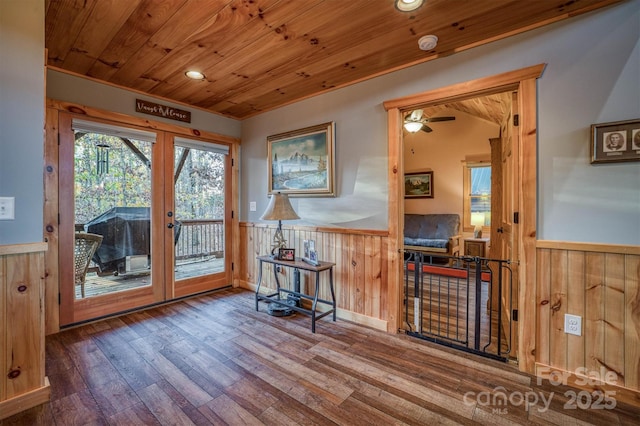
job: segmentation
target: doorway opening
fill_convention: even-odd
[[[503,182],[503,188],[496,192],[492,192],[492,206],[501,205],[502,218],[496,218],[492,207],[489,237],[491,241],[488,258],[508,259],[513,269],[513,291],[510,298],[503,290],[500,301],[493,305],[504,311],[502,317],[512,319],[514,325],[511,329],[512,353],[521,371],[534,372],[535,360],[535,301],[534,295],[535,269],[536,199],[536,81],[541,75],[544,64],[454,85],[423,93],[385,102],[388,116],[390,169],[389,180],[390,257],[397,259],[398,270],[388,294],[391,305],[391,319],[397,330],[403,331],[404,287],[404,245],[404,176],[407,171],[405,167],[403,127],[405,115],[416,109],[437,108],[500,93],[514,93],[518,96],[511,103],[511,118],[509,126],[501,125],[500,138],[500,147],[491,147],[492,178],[496,173],[495,165],[501,164],[501,177],[492,181]],[[488,297],[492,300],[498,296],[497,290],[507,283],[494,282],[492,277],[492,290]],[[439,182],[435,173],[434,178],[434,193],[437,200]],[[440,188],[446,190],[449,181],[440,181]],[[436,125],[446,125],[451,123],[432,123],[431,128],[435,134]],[[501,199],[495,200],[496,194],[501,194]],[[516,307],[509,312],[509,306]],[[473,227],[469,233],[473,237]]]
[[[517,88],[506,91],[434,105],[421,105],[403,113],[403,129],[402,136],[405,185],[404,192],[405,238],[404,280],[403,327],[408,334],[496,359],[515,361],[513,312],[517,310],[511,258],[499,250],[507,235],[494,232],[500,228],[504,209],[509,209],[501,200],[514,198],[503,193],[505,188],[515,189],[503,181],[502,145],[509,145],[513,134],[513,116],[517,114]],[[407,189],[407,181],[421,174],[429,174],[429,196],[417,196]],[[443,248],[434,247],[444,226],[448,228],[445,252],[454,255],[441,262],[444,256],[433,256]],[[431,238],[423,241],[414,239],[416,219],[423,224],[419,236]],[[431,235],[426,228],[435,224],[439,227]],[[420,116],[421,127],[415,126],[415,116]],[[456,221],[445,220],[440,218],[456,217]],[[518,165],[508,165],[511,170]],[[516,161],[511,155],[507,160]]]

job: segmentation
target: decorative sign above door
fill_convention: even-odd
[[[143,100],[136,99],[136,112],[144,113],[164,118],[176,120],[188,123],[191,123],[191,112]]]

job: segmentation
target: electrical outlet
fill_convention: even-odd
[[[565,314],[565,322],[564,329],[565,333],[581,336],[581,322],[582,318],[579,316],[569,314]]]
[[[249,210],[253,212],[254,211],[256,211],[257,207],[257,203],[255,201],[251,201],[249,205]]]

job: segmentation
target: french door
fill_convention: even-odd
[[[169,178],[174,185],[167,185],[167,190],[173,187],[173,193],[167,195],[173,202],[173,209],[167,212],[167,217],[175,220],[167,225],[174,230],[174,243],[173,256],[175,263],[172,271],[174,284],[171,298],[180,297],[229,285],[229,275],[232,257],[226,254],[231,230],[231,220],[229,207],[231,174],[229,146],[175,135],[171,135],[168,147],[172,148],[173,172]]]
[[[230,285],[230,257],[225,255],[226,248],[230,247],[229,216],[229,146],[201,140],[181,139],[178,135],[61,113],[59,117],[59,182],[60,216],[59,239],[60,326],[76,323]]]

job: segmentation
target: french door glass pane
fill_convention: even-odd
[[[151,222],[150,218],[152,142],[144,141],[98,133],[76,131],[74,157],[75,231],[76,242],[75,261],[75,299],[89,297],[151,285]],[[89,238],[100,240],[94,252],[84,240],[85,234],[90,234]],[[90,259],[86,266],[85,259]]]
[[[202,147],[176,145],[174,150],[175,212],[176,224],[175,237],[175,279],[178,280],[216,273],[224,271],[225,234],[224,236],[225,155]]]

